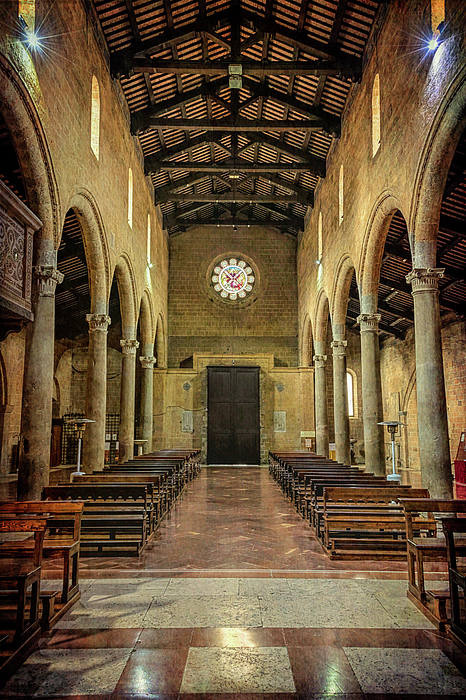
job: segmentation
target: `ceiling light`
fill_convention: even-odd
[[[229,179],[240,179],[240,173],[236,171],[231,171],[229,174]]]
[[[430,51],[436,51],[439,45],[439,37],[434,35],[431,39],[428,44],[428,47]]]

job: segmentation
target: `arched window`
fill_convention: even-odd
[[[18,5],[18,15],[22,17],[26,23],[29,31],[34,31],[35,27],[35,0],[19,0]]]
[[[355,384],[354,380],[353,373],[348,370],[346,374],[347,380],[347,385],[348,407],[348,413],[349,417],[355,417]]]
[[[151,260],[151,223],[150,214],[148,214],[147,221],[147,263],[148,267],[152,267]]]
[[[322,216],[322,212],[319,213],[318,224],[318,255],[317,260],[319,264],[321,263],[323,255],[323,233]]]
[[[380,98],[380,81],[379,74],[376,74],[373,84],[372,95],[372,155],[375,156],[379,149],[381,141],[381,129]]]
[[[98,160],[99,158],[99,149],[100,127],[100,93],[99,84],[97,79],[94,75],[92,78],[91,113],[91,148]]]
[[[128,223],[131,229],[132,228],[133,222],[133,175],[132,170],[133,169],[129,168],[128,177]]]
[[[343,165],[340,166],[339,183],[339,224],[341,224],[343,220],[344,214],[344,192],[343,194],[344,178]]]
[[[439,30],[438,28],[441,23],[445,21],[445,0],[431,0],[431,23],[432,31],[434,35],[439,35]]]

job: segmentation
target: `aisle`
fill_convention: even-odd
[[[266,468],[207,468],[191,483],[159,531],[150,551],[138,562],[133,559],[84,559],[82,565],[82,599],[66,614],[0,693],[0,699],[53,698],[68,700],[325,700],[397,700],[422,697],[450,699],[466,696],[466,658],[407,600],[405,573],[390,562],[343,562],[330,564],[304,523],[270,477]]]

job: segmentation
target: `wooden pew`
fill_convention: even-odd
[[[428,499],[421,500],[414,498],[409,497],[399,500],[404,507],[406,532],[408,567],[408,588],[407,595],[419,608],[440,630],[444,629],[448,620],[446,604],[450,594],[446,591],[425,591],[424,562],[428,561],[447,562],[447,548],[445,539],[441,537],[434,537],[426,539],[416,536],[413,522],[422,512],[435,513],[447,513],[453,515],[466,513],[466,501],[458,499]],[[462,556],[466,555],[466,537],[457,543],[457,552],[462,552]]]
[[[157,474],[137,473],[115,472],[100,473],[73,475],[73,483],[77,485],[82,484],[99,484],[106,485],[114,483],[135,484],[143,484],[147,485],[148,493],[150,497],[149,502],[152,506],[150,510],[150,517],[149,534],[151,534],[161,521],[168,511],[169,503],[169,496],[167,484],[167,477],[165,473]]]
[[[466,651],[466,576],[463,568],[461,572],[458,566],[458,557],[463,557],[466,555],[463,544],[466,537],[466,518],[447,518],[442,520],[442,525],[447,547],[447,555],[449,578],[450,606],[451,611],[450,628],[449,634],[465,653]],[[455,534],[462,534],[460,539],[455,538]],[[463,615],[461,611],[460,603],[462,603]]]
[[[93,483],[43,487],[43,500],[80,500],[84,502],[81,526],[81,556],[139,556],[147,542],[150,515],[147,484],[128,484],[124,483],[98,484]]]
[[[79,564],[81,521],[83,506],[82,502],[25,501],[27,502],[0,502],[0,517],[26,516],[46,517],[47,528],[43,543],[43,559],[63,559],[62,588],[59,600],[55,600],[59,592],[49,592],[41,591],[40,596],[43,608],[42,617],[42,629],[49,629],[80,598],[79,583]],[[21,541],[0,543],[0,556],[15,558],[22,558],[34,548],[33,540],[29,538]]]
[[[427,500],[429,495],[427,489],[412,489],[408,487],[392,486],[385,488],[374,488],[360,487],[356,488],[326,487],[324,491],[324,504],[323,521],[324,549],[332,557],[349,557],[358,559],[377,558],[401,558],[406,556],[405,526],[405,518],[400,499],[410,493],[419,500]],[[413,520],[413,528],[416,533],[431,536],[435,533],[436,525],[432,517],[423,518],[418,517]]]
[[[0,565],[0,683],[4,682],[13,671],[24,661],[38,641],[41,633],[39,613],[39,597],[43,541],[47,524],[45,518],[18,518],[5,516],[0,518],[0,537],[2,541],[20,536],[34,535],[34,546],[26,551],[21,559],[0,558]],[[32,591],[27,595],[29,587]]]

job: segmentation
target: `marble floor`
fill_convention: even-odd
[[[40,646],[0,691],[0,698],[62,698],[68,700],[136,700],[146,698],[172,700],[291,700],[381,700],[466,697],[466,656],[406,599],[406,565],[402,562],[356,561],[330,562],[304,523],[263,468],[210,467],[190,484],[141,560],[114,558],[81,560],[82,598],[42,640]],[[445,588],[445,572],[431,567],[428,586]],[[50,567],[45,574],[50,579],[58,577],[58,568]]]

